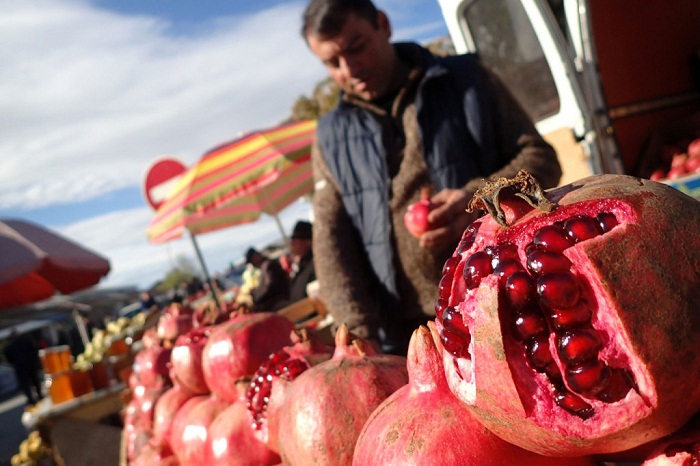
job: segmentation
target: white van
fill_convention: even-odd
[[[437,0],[440,4],[454,45],[458,53],[474,52],[501,77],[535,120],[539,130],[557,150],[564,172],[562,184],[594,173],[620,173],[646,176],[640,172],[640,163],[652,153],[649,144],[653,135],[666,126],[700,115],[700,0]],[[668,182],[700,199],[700,174]]]

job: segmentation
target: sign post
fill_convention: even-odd
[[[188,168],[180,161],[171,157],[160,157],[153,162],[147,170],[144,178],[143,193],[148,204],[156,211],[157,211],[177,181],[185,172]]]

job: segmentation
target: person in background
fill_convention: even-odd
[[[38,357],[38,347],[36,342],[29,334],[20,333],[16,328],[12,330],[9,341],[4,349],[4,355],[7,361],[13,366],[17,379],[19,385],[27,398],[29,404],[33,405],[39,402],[43,398],[41,381],[39,375],[39,371],[40,363]]]
[[[310,50],[318,58],[342,90],[337,107],[319,119],[312,157],[315,186],[313,251],[320,296],[337,324],[345,323],[354,334],[378,342],[384,352],[405,355],[410,336],[414,329],[434,317],[438,285],[444,263],[452,254],[466,228],[478,215],[465,211],[474,192],[489,179],[512,176],[524,168],[546,188],[556,186],[562,173],[553,148],[543,140],[528,115],[500,80],[472,54],[439,58],[415,43],[391,43],[391,21],[369,0],[311,0],[303,14],[302,34]],[[429,188],[438,207],[429,214],[429,222],[443,225],[414,239],[402,222],[408,206],[419,200],[422,188]]]
[[[246,262],[261,270],[260,271],[259,284],[251,291],[252,301],[252,309],[254,312],[265,311],[276,311],[283,307],[288,303],[289,297],[289,276],[283,269],[278,261],[264,255],[259,251],[251,247],[246,253]]]
[[[299,301],[307,297],[306,289],[308,284],[316,280],[312,246],[312,233],[313,227],[311,223],[306,221],[299,221],[295,224],[290,241],[290,250],[292,258],[291,278],[289,298],[291,303]]]

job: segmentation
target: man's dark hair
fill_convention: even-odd
[[[311,0],[307,6],[302,16],[303,20],[301,33],[305,40],[309,34],[324,36],[333,36],[340,32],[348,16],[353,13],[360,17],[369,21],[375,28],[378,27],[377,15],[378,11],[376,7],[371,0]]]

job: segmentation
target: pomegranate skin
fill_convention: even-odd
[[[292,383],[279,416],[279,439],[280,455],[285,465],[351,465],[354,447],[362,427],[371,414],[385,399],[408,381],[405,357],[375,353],[367,343],[358,339],[351,341],[344,323],[336,333],[336,347],[332,358],[305,371]]]
[[[202,366],[202,357],[203,351],[211,331],[211,327],[202,327],[192,329],[185,334],[178,336],[172,349],[170,360],[171,364],[171,378],[174,384],[180,386],[194,395],[201,395],[210,393],[210,390],[205,381]]]
[[[217,416],[209,427],[209,434],[210,444],[207,453],[209,455],[206,464],[221,466],[262,466],[279,464],[280,456],[269,448],[255,436],[254,432],[250,427],[251,421],[248,415],[245,398],[242,397],[245,387],[240,390],[241,396],[236,402],[232,403]]]
[[[409,206],[404,216],[404,223],[409,232],[418,239],[424,233],[442,226],[442,223],[431,223],[428,219],[429,213],[439,205],[433,204],[430,199],[431,192],[428,188],[421,190],[421,199],[417,202]]]
[[[174,386],[163,393],[155,403],[153,419],[153,441],[158,444],[163,452],[168,453],[172,453],[172,449],[170,443],[171,430],[174,417],[179,409],[192,395],[180,387]]]
[[[441,344],[446,375],[451,391],[469,407],[482,424],[502,438],[525,449],[549,456],[604,454],[630,450],[673,433],[700,410],[700,386],[693,375],[700,371],[700,278],[700,202],[668,186],[648,180],[619,175],[596,175],[547,192],[547,198],[557,205],[549,214],[533,210],[508,219],[509,226],[503,227],[487,215],[476,221],[454,254],[461,257],[443,304],[456,309],[468,329],[467,356]],[[605,401],[598,394],[612,376],[603,369],[598,376],[602,386],[590,385],[583,375],[557,382],[567,364],[556,349],[558,336],[550,328],[549,341],[554,363],[535,371],[529,364],[527,348],[507,330],[512,324],[507,315],[504,295],[499,290],[499,279],[495,274],[484,277],[476,288],[468,289],[461,277],[464,262],[475,252],[500,243],[515,244],[523,261],[535,233],[543,227],[578,216],[594,217],[603,213],[613,213],[616,223],[610,230],[572,245],[562,253],[572,262],[571,272],[580,279],[579,292],[593,311],[588,325],[601,336],[602,348],[596,350],[605,366],[626,371],[632,376],[631,388]],[[553,398],[556,386],[574,392],[588,406],[575,415],[562,408],[569,401]],[[442,319],[435,319],[439,331],[446,335]],[[578,370],[586,367],[569,363]],[[547,370],[560,374],[549,377]]]
[[[202,366],[205,382],[213,394],[225,401],[232,403],[238,399],[238,392],[236,388],[236,382],[245,377],[251,376],[270,354],[290,344],[290,334],[294,328],[291,321],[275,313],[262,313],[244,314],[232,318],[228,321],[213,327],[202,354]]]
[[[570,458],[544,457],[509,444],[487,430],[471,415],[469,411],[449,390],[442,366],[442,358],[433,339],[440,339],[431,322],[432,332],[422,326],[414,331],[409,345],[408,360],[409,383],[392,394],[374,411],[364,426],[356,444],[353,460],[354,466],[470,466],[493,465],[526,466],[594,466],[595,462],[590,457]]]
[[[226,409],[229,404],[210,395],[202,395],[191,398],[183,404],[173,421],[171,436],[171,448],[182,466],[202,466],[210,464],[207,459],[211,443],[208,433],[210,425],[219,414]]]

